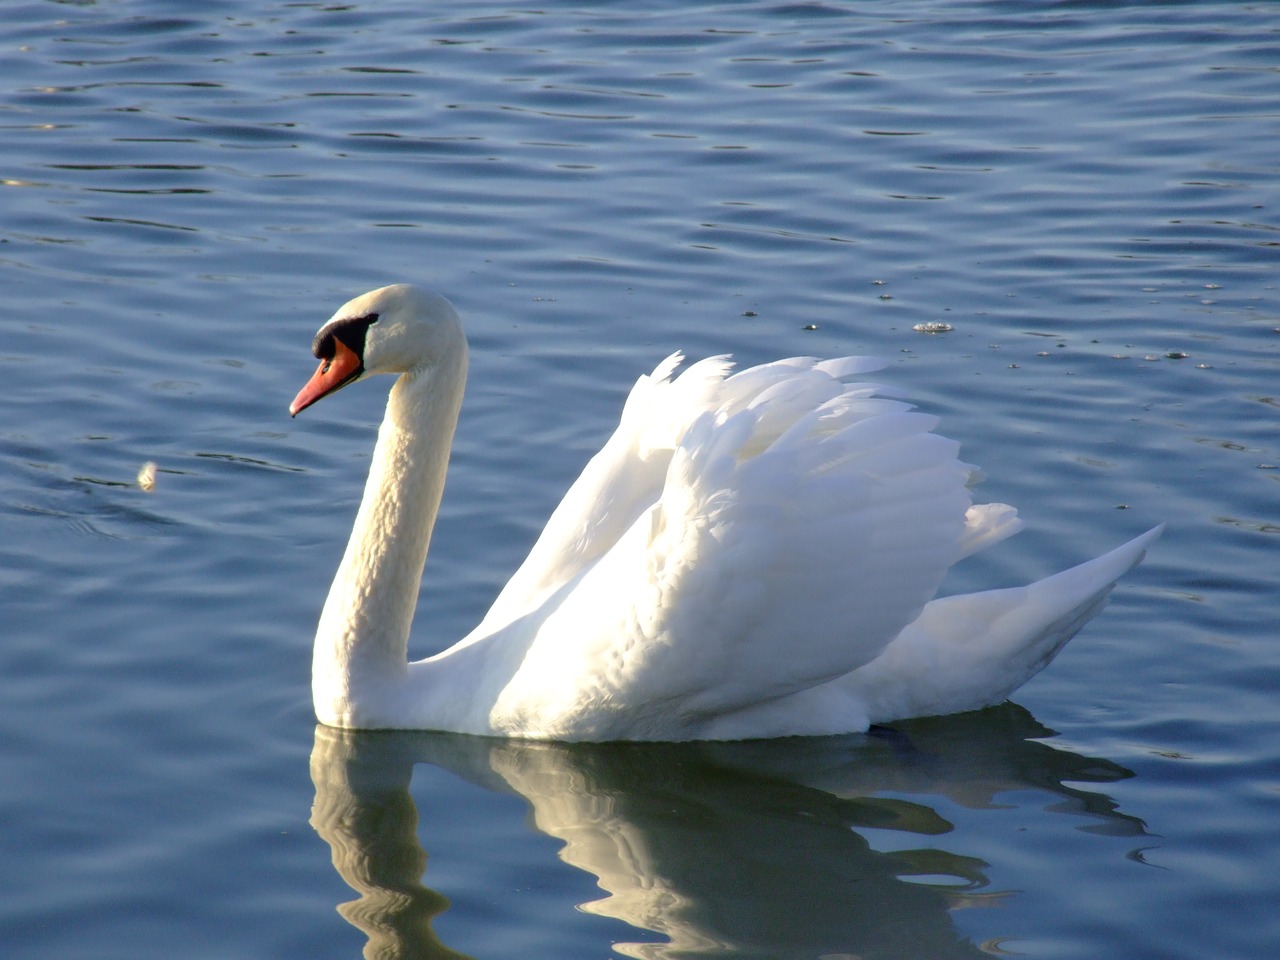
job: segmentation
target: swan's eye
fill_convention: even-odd
[[[312,344],[313,356],[331,363],[336,353],[336,344],[340,342],[358,357],[363,357],[366,336],[369,326],[377,322],[379,314],[369,314],[362,317],[334,320],[324,326],[316,335]]]

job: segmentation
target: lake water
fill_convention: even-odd
[[[851,957],[1259,958],[1280,946],[1280,8],[1268,3],[549,3],[532,10],[487,3],[14,2],[0,12],[0,273],[4,287],[0,445],[0,939],[5,957],[680,957]],[[792,354],[871,353],[989,476],[981,495],[1018,505],[1029,529],[955,574],[949,590],[1020,582],[1088,558],[1163,520],[1168,532],[1095,622],[1005,707],[904,725],[882,735],[753,744],[563,747],[423,734],[342,735],[315,726],[308,695],[311,636],[362,485],[386,384],[363,384],[291,421],[285,407],[312,370],[311,334],[349,296],[400,279],[440,288],[463,312],[472,342],[472,377],[412,645],[423,656],[467,631],[523,554],[560,493],[611,429],[630,383],[674,348],[754,362]],[[159,468],[150,494],[134,482],[145,461]]]

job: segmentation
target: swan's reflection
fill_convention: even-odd
[[[780,957],[975,957],[987,954],[957,934],[948,911],[986,900],[984,864],[921,841],[919,850],[884,853],[873,850],[857,829],[876,828],[927,836],[946,833],[951,826],[927,805],[876,795],[890,793],[939,796],[967,806],[989,806],[1000,792],[1033,788],[1050,795],[1053,809],[1086,814],[1111,832],[1142,833],[1141,821],[1119,814],[1106,796],[1065,786],[1066,781],[1104,783],[1130,776],[1128,771],[1107,761],[1067,753],[1028,739],[1051,735],[1020,708],[1010,705],[980,713],[907,725],[889,736],[683,745],[563,745],[420,733],[349,733],[318,727],[311,763],[317,798],[311,823],[332,848],[335,867],[362,898],[338,909],[369,936],[366,958],[459,957],[437,940],[429,922],[448,902],[420,884],[426,858],[416,839],[417,813],[408,789],[414,762],[428,762],[496,791],[517,792],[531,804],[537,829],[564,842],[563,860],[596,876],[607,896],[583,908],[662,935],[669,942],[615,945],[625,955],[648,958],[734,953]],[[950,880],[942,883],[912,882],[912,874]]]

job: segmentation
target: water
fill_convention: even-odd
[[[6,957],[389,956],[848,956],[1259,957],[1275,952],[1278,930],[1277,492],[1279,16],[1270,4],[550,4],[533,11],[489,4],[121,3],[6,3],[0,70],[3,425],[0,429],[0,811],[4,851],[0,927]],[[872,353],[989,475],[983,495],[1019,505],[1029,530],[956,574],[951,589],[1019,582],[1092,555],[1164,519],[1168,533],[1099,619],[1005,708],[907,725],[892,734],[807,743],[571,748],[404,734],[344,737],[313,727],[308,688],[310,634],[352,517],[383,395],[370,383],[289,421],[284,408],[311,370],[310,334],[348,296],[395,279],[436,286],[457,302],[473,339],[471,385],[413,643],[422,655],[465,633],[522,554],[560,493],[609,430],[629,383],[674,348],[757,361],[788,354]],[[145,461],[159,467],[150,495],[133,481]]]

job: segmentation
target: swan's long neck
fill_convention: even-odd
[[[319,720],[335,726],[367,725],[371,718],[363,716],[374,700],[391,694],[407,672],[407,643],[429,543],[443,493],[449,452],[465,385],[467,363],[465,342],[454,359],[402,374],[393,387],[373,455],[366,487],[349,541],[320,618],[313,656],[313,695]]]

